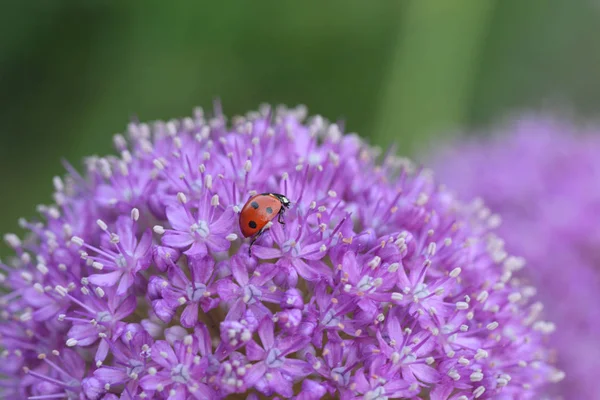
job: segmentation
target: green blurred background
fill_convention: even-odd
[[[576,115],[592,116],[600,101],[600,79],[595,79],[600,67],[600,4],[594,1],[534,0],[274,2],[196,1],[163,2],[141,1],[111,1],[7,0],[1,3],[0,68],[0,177],[3,189],[0,195],[0,232],[16,231],[18,216],[34,217],[36,204],[51,202],[51,176],[64,173],[59,160],[64,157],[78,167],[82,156],[111,152],[111,134],[122,131],[132,114],[144,120],[188,115],[196,104],[209,108],[214,98],[220,97],[228,116],[256,108],[261,102],[309,105],[310,111],[332,119],[345,118],[349,130],[356,131],[375,144],[399,143],[399,152],[408,155],[457,129],[486,125],[514,110],[550,107],[573,110]]]

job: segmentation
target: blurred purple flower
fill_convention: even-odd
[[[600,242],[600,225],[595,217],[600,211],[600,140],[597,127],[585,127],[544,115],[527,115],[497,128],[492,136],[460,140],[433,154],[431,158],[442,180],[455,189],[461,198],[478,204],[483,200],[490,209],[478,205],[481,215],[488,215],[492,211],[499,214],[502,220],[499,232],[505,238],[507,251],[527,258],[529,268],[521,269],[525,262],[516,261],[511,269],[522,281],[523,288],[529,292],[535,290],[525,285],[533,284],[544,304],[544,314],[551,316],[556,325],[537,323],[532,326],[539,331],[556,330],[551,342],[558,351],[558,365],[567,376],[557,388],[564,398],[599,399],[595,373],[600,367],[600,310],[593,305],[600,302],[600,259],[598,249]]]
[[[254,399],[259,395],[312,400],[327,397],[346,399],[399,397],[438,400],[461,400],[477,398],[536,399],[548,383],[561,377],[545,344],[551,325],[536,318],[541,306],[530,300],[533,290],[510,277],[520,260],[508,255],[490,227],[494,220],[479,207],[468,208],[438,186],[429,174],[390,154],[380,159],[378,151],[318,116],[305,121],[305,109],[266,109],[233,119],[229,127],[219,109],[211,119],[198,109],[192,117],[164,122],[129,124],[127,135],[114,137],[118,156],[88,158],[84,175],[69,166],[66,179],[55,178],[55,205],[39,207],[41,221],[20,221],[29,234],[24,240],[12,234],[4,236],[15,256],[0,265],[3,292],[0,302],[1,396],[12,399],[53,398],[107,400],[124,399],[217,399],[233,395]],[[249,196],[264,192],[284,193],[292,202],[282,226],[276,221],[248,255],[249,240],[243,239],[236,218]]]

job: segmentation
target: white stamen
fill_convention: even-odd
[[[92,263],[92,267],[98,270],[102,270],[104,267],[104,265],[102,263],[95,261]]]
[[[461,268],[457,267],[452,270],[449,275],[450,275],[451,278],[455,278],[459,276],[462,270]]]
[[[423,206],[428,202],[429,198],[429,197],[425,192],[424,194],[423,192],[419,194],[415,202],[416,205],[419,206]]]
[[[448,372],[448,376],[453,379],[453,380],[458,381],[461,377],[457,372],[456,370],[451,370]]]
[[[212,198],[211,201],[211,205],[216,207],[217,206],[219,205],[219,197],[216,193]]]
[[[68,290],[64,287],[60,285],[56,285],[54,289],[57,293],[63,297],[67,295],[68,294]]]
[[[178,201],[182,204],[186,204],[187,202],[187,198],[185,194],[181,192],[180,191],[177,195],[177,197]]]
[[[246,172],[250,172],[250,171],[252,167],[252,162],[250,160],[246,160],[246,162],[244,164],[244,169]]]
[[[427,249],[427,254],[429,257],[433,257],[434,256],[436,252],[437,246],[435,242],[430,242]]]
[[[138,221],[140,216],[140,213],[138,209],[137,208],[133,208],[131,211],[131,217],[133,221]]]
[[[508,297],[509,302],[514,303],[519,302],[522,298],[522,297],[521,293],[517,292],[513,293],[511,293]]]
[[[564,371],[559,370],[555,370],[551,373],[550,377],[550,381],[554,383],[557,383],[561,381],[565,378],[566,375]]]
[[[400,265],[399,263],[391,263],[388,268],[388,272],[394,273],[395,272],[399,269]]]
[[[482,380],[484,376],[482,372],[478,371],[474,371],[470,376],[471,383],[472,382],[478,382]]]
[[[482,349],[478,349],[474,357],[477,360],[483,359],[488,357],[489,355],[487,351]]]
[[[173,142],[175,146],[177,149],[181,149],[182,147],[182,142],[180,137],[174,137],[173,140]]]
[[[79,246],[83,246],[84,242],[83,239],[77,236],[73,236],[71,239],[71,242]]]
[[[72,347],[76,346],[78,342],[77,340],[73,338],[69,338],[66,342],[66,344],[68,347]]]
[[[238,236],[236,235],[238,234],[232,233],[228,235],[227,234],[226,239],[231,242],[232,242],[236,240],[237,240]]]
[[[108,228],[107,224],[103,221],[100,219],[99,218],[96,222],[98,226],[99,226],[101,230],[106,231]]]
[[[473,394],[475,398],[480,398],[478,397],[482,396],[485,391],[485,387],[484,386],[480,386],[474,390],[473,393]]]
[[[155,225],[153,228],[153,231],[158,234],[161,235],[165,233],[165,228],[159,225]]]
[[[464,302],[457,302],[456,305],[456,309],[459,310],[465,310],[469,308],[469,307],[468,303]]]
[[[381,259],[379,256],[375,256],[374,258],[369,261],[368,265],[371,269],[375,269],[376,268],[380,265],[381,261]]]
[[[7,244],[13,248],[17,248],[21,246],[21,241],[18,237],[17,235],[11,233],[4,235],[4,239],[7,243]]]
[[[486,326],[487,329],[491,331],[496,329],[499,325],[499,323],[495,321],[490,323]]]
[[[104,297],[105,293],[105,291],[100,287],[96,287],[94,290],[97,295],[101,298]]]
[[[479,294],[476,299],[481,303],[483,303],[488,299],[489,295],[489,293],[485,290],[480,293]]]
[[[401,293],[397,292],[393,292],[391,296],[391,299],[394,301],[401,301],[403,299],[403,295]]]
[[[49,271],[47,267],[43,264],[39,263],[41,264],[37,264],[36,269],[41,273],[44,275],[46,275]]]
[[[159,170],[164,170],[165,167],[161,160],[157,159],[154,159],[153,162],[154,166]]]

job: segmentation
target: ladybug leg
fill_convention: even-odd
[[[285,225],[285,221],[281,218],[283,218],[284,211],[283,207],[278,214],[278,222],[283,225]]]
[[[264,232],[264,229],[261,229],[252,239],[250,243],[249,249],[248,252],[250,258],[252,256],[251,252],[252,246]]]

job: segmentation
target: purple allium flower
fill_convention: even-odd
[[[415,169],[412,164],[366,146],[356,134],[343,134],[341,127],[316,116],[305,121],[305,109],[266,109],[236,118],[228,125],[219,110],[209,119],[198,109],[192,117],[164,122],[129,124],[126,136],[116,135],[117,156],[87,158],[83,175],[68,165],[66,179],[55,178],[55,205],[38,207],[42,218],[20,223],[29,232],[23,240],[12,233],[5,236],[15,255],[0,266],[4,291],[0,302],[1,396],[13,399],[219,399],[229,396],[253,399],[265,396],[303,400],[330,398],[465,400],[477,398],[538,399],[542,390],[562,375],[552,364],[552,351],[545,346],[551,324],[538,319],[541,304],[532,301],[533,289],[511,275],[522,261],[508,255],[492,228],[496,221],[481,206],[467,207],[437,185],[428,171]],[[238,214],[249,197],[264,192],[284,193],[292,202],[282,225],[275,221],[248,254],[249,241],[239,233]]]
[[[552,337],[552,344],[558,351],[558,364],[567,376],[558,388],[564,398],[597,399],[599,395],[595,373],[600,367],[600,312],[595,305],[600,302],[600,261],[598,249],[600,242],[600,225],[595,217],[600,211],[600,140],[597,128],[577,126],[571,122],[546,116],[528,115],[497,128],[491,137],[462,140],[435,154],[435,162],[442,178],[465,200],[479,202],[483,199],[491,210],[500,214],[502,221],[499,231],[505,237],[507,250],[526,258],[531,267],[523,269],[519,276],[537,287],[539,297],[545,304],[544,310],[556,323],[556,333]],[[536,323],[538,330],[554,330],[554,325]],[[523,267],[521,262],[514,265],[514,271]],[[487,209],[481,207],[481,213],[488,213]]]

